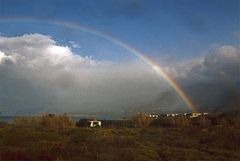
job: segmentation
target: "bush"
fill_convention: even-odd
[[[49,114],[44,114],[44,115],[40,117],[40,125],[44,127],[55,128],[59,129],[60,128],[71,128],[75,126],[75,124],[73,120],[65,113],[61,115]]]
[[[20,116],[22,117],[18,117],[14,118],[13,122],[12,124],[19,127],[35,127],[39,126],[39,121],[41,120],[37,117],[30,117]]]
[[[190,119],[192,120],[192,125],[195,125],[203,127],[209,127],[211,124],[211,120],[204,116],[200,116],[198,117]]]
[[[142,128],[148,128],[154,119],[147,115],[148,114],[142,113],[137,113],[134,117],[133,119],[138,126]]]
[[[91,130],[89,129],[78,129],[78,130],[73,132],[70,136],[69,139],[70,137],[70,142],[75,143],[82,143],[89,140],[93,138],[93,134]]]
[[[161,118],[154,120],[151,124],[151,126],[159,127],[157,126],[166,127],[174,127],[175,126],[175,122],[174,118],[170,117],[164,117],[166,118]]]
[[[61,115],[49,114],[44,114],[41,116],[32,116],[24,117],[26,116],[18,117],[17,117],[14,119],[12,124],[18,127],[25,127],[42,128],[51,128],[58,129],[71,128],[75,126],[75,124],[73,120],[65,113]]]

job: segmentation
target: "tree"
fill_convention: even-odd
[[[152,122],[153,120],[153,118],[152,118],[148,115],[146,113],[140,112],[142,113],[137,113],[134,117],[133,119],[138,126],[142,128],[148,128]]]

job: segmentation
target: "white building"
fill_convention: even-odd
[[[197,117],[202,115],[202,113],[191,113],[193,114],[189,117],[192,118]]]
[[[149,114],[148,116],[151,118],[158,119],[159,116],[155,114]]]
[[[167,114],[167,117],[171,117],[169,116],[174,117],[180,115],[177,113],[170,113],[172,114]]]
[[[93,121],[90,121],[90,127],[101,127],[101,121],[95,121],[97,120]]]

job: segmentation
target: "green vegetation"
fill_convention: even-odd
[[[12,125],[0,123],[0,161],[29,161],[33,160],[46,161],[113,161],[168,161],[191,160],[222,161],[226,160],[236,161],[240,160],[240,117],[239,113],[226,113],[224,114],[216,114],[206,117],[199,117],[189,121],[188,118],[178,117],[161,118],[161,119],[152,121],[149,125],[143,128],[139,127],[134,128],[116,127],[106,127],[100,128],[76,127],[72,126],[71,120],[68,116],[56,115],[52,116],[47,114],[41,117],[35,118],[17,118]],[[48,121],[42,121],[47,118]],[[24,119],[29,121],[23,121]]]
[[[37,117],[35,116],[29,117],[31,116],[23,117],[16,117],[13,121],[13,125],[17,127],[24,127],[41,128],[51,128],[55,129],[70,128],[75,127],[75,124],[73,120],[65,113],[61,115],[52,114],[48,114],[46,113],[41,116]]]

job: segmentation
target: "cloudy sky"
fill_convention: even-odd
[[[173,78],[179,83],[199,109],[205,110],[210,109],[228,110],[229,109],[240,109],[240,51],[239,47],[240,35],[240,1],[236,0],[186,1],[187,0],[176,1],[130,0],[126,1],[114,0],[92,1],[56,1],[0,0],[0,109],[7,114],[31,114],[45,112],[93,113],[97,114],[108,113],[123,114],[141,111],[161,112],[188,109],[182,100],[163,78],[159,78],[150,67],[136,57],[132,53],[118,45],[102,37],[79,28],[73,28],[56,22],[67,24],[76,24],[115,38],[142,52],[145,56],[161,66]]]

